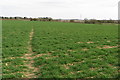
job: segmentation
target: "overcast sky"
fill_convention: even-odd
[[[23,16],[30,17],[51,17],[55,19],[82,19],[86,18],[91,19],[89,18],[102,19],[118,19],[118,1],[120,0],[0,0],[0,16],[20,16],[25,17]]]

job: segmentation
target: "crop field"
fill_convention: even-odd
[[[3,69],[3,78],[117,78],[118,76],[119,71],[118,56],[118,26],[114,24],[85,24],[73,23],[53,22],[31,21],[4,20],[2,21],[3,25],[2,39],[2,43]]]

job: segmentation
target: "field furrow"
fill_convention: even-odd
[[[28,48],[29,34],[32,28],[31,24],[30,26],[29,24],[27,28],[26,25],[29,23],[18,21],[3,21],[3,32],[2,36],[3,36],[2,40],[4,41],[2,42],[3,48],[2,47],[3,54],[2,52],[3,61],[2,59],[3,65],[3,78],[20,78],[25,77],[24,73],[27,72],[28,68],[29,67],[25,66],[25,61],[26,63],[27,59],[25,59],[23,55],[26,55],[24,54],[28,53]],[[21,24],[23,25],[20,25]]]
[[[26,74],[25,72],[24,74],[27,79],[28,78],[37,78],[37,75],[36,77],[35,72],[39,72],[38,71],[37,67],[34,67],[34,63],[33,56],[31,56],[35,53],[32,51],[32,39],[34,34],[34,30],[33,27],[29,35],[28,48],[28,52],[30,53],[26,53],[24,56],[24,58],[28,61],[24,62],[27,63],[24,65],[28,67]]]

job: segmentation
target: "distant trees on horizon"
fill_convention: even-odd
[[[113,19],[106,20],[102,20],[90,19],[89,20],[86,18],[84,19],[85,23],[92,24],[94,24],[99,23],[97,24],[104,23],[118,23],[118,20],[111,20]]]
[[[65,22],[71,22],[75,23],[73,22],[82,23],[91,24],[95,24],[108,23],[116,23],[116,24],[120,23],[120,21],[118,20],[113,20],[111,19],[107,20],[103,20],[89,19],[85,18],[84,20],[79,20],[73,19],[69,20],[59,19],[53,19],[50,17],[41,17],[35,18],[21,17],[5,17],[1,16],[0,19],[9,19],[22,20],[36,21],[52,21]]]
[[[45,17],[33,18],[21,17],[2,17],[4,16],[0,17],[0,19],[21,19],[33,21],[51,21],[53,19],[50,17]]]

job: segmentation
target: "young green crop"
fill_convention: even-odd
[[[2,45],[3,47],[2,48],[3,54],[2,52],[3,62],[2,60],[3,64],[3,78],[21,78],[25,76],[23,73],[27,70],[25,69],[28,69],[25,65],[24,61],[27,61],[23,58],[22,58],[25,53],[28,53],[28,48],[29,34],[32,28],[32,27],[28,22],[22,21],[12,21],[6,20],[4,21],[3,19],[3,24]]]
[[[39,68],[40,71],[35,74],[39,75],[39,78],[54,78],[85,78],[111,78],[116,77],[118,74],[117,70],[118,66],[117,64],[118,60],[117,53],[117,47],[113,48],[115,47],[110,48],[110,46],[117,46],[118,35],[117,28],[119,28],[115,25],[111,25],[87,24],[64,23],[63,23],[55,22],[36,22],[36,25],[38,25],[34,27],[35,33],[32,41],[33,51],[36,53],[33,55],[45,54],[47,54],[34,59],[35,61],[35,66]]]
[[[72,23],[52,22],[31,21],[3,21],[3,72],[3,76],[4,78],[8,78],[15,77],[15,78],[19,77],[23,77],[25,76],[24,71],[25,73],[27,68],[28,69],[25,65],[27,63],[23,63],[27,60],[26,59],[22,58],[24,54],[28,52],[28,48],[26,48],[30,45],[28,44],[29,40],[29,34],[33,28],[34,32],[31,43],[32,46],[32,50],[34,54],[32,56],[34,61],[33,66],[38,69],[37,70],[36,74],[37,78],[114,78],[118,77],[118,30],[118,26],[113,24],[84,24]],[[22,70],[22,73],[18,73],[21,72]],[[16,66],[18,67],[13,67]]]

